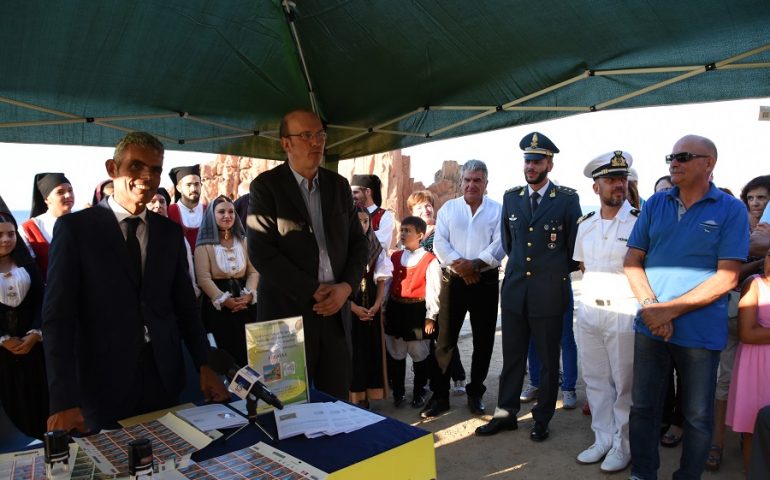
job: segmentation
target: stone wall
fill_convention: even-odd
[[[415,182],[411,175],[411,158],[399,150],[341,161],[338,165],[338,173],[350,180],[354,174],[377,174],[382,181],[383,207],[393,212],[397,221],[409,215],[406,205],[407,198],[414,191],[426,189],[422,182]],[[282,163],[282,161],[261,159],[227,155],[217,155],[214,160],[200,165],[203,185],[202,200],[206,203],[220,195],[226,195],[234,199],[248,192],[250,181],[261,173]],[[427,187],[436,197],[436,211],[447,201],[460,195],[459,185],[461,165],[454,161],[444,161],[440,170],[435,173],[433,183]],[[394,232],[394,245],[397,240],[396,232]]]

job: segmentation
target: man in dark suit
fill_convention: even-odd
[[[354,209],[350,187],[346,179],[336,173],[319,167],[323,158],[326,133],[318,116],[310,111],[299,110],[287,113],[280,126],[281,145],[287,155],[287,162],[258,176],[251,184],[249,212],[247,220],[249,253],[252,262],[261,275],[258,291],[257,320],[262,321],[302,315],[305,334],[306,361],[310,381],[320,390],[342,399],[347,399],[351,372],[350,341],[350,296],[357,288],[363,276],[368,255],[368,243]]]
[[[43,333],[50,392],[51,413],[47,429],[78,430],[82,431],[114,427],[119,419],[175,405],[185,379],[181,343],[183,339],[200,373],[201,387],[207,399],[222,401],[230,398],[220,379],[205,363],[209,348],[200,318],[188,272],[186,252],[180,227],[171,221],[144,208],[157,191],[163,164],[163,145],[154,137],[141,131],[129,134],[117,144],[114,157],[106,162],[107,171],[114,184],[114,194],[93,207],[61,218],[56,224],[50,256],[48,287],[43,308]]]
[[[533,339],[538,357],[541,361],[540,377],[541,381],[537,404],[532,411],[535,422],[530,434],[532,441],[543,441],[549,437],[548,424],[554,413],[558,390],[560,341],[562,332],[563,317],[570,295],[569,274],[578,267],[572,258],[577,230],[577,221],[581,214],[578,196],[573,189],[555,185],[548,180],[548,173],[553,169],[553,155],[560,150],[542,133],[534,132],[522,138],[520,146],[524,152],[524,172],[527,185],[510,189],[504,195],[501,223],[502,246],[508,257],[501,293],[503,364],[499,386],[498,405],[492,420],[475,431],[478,436],[493,435],[504,429],[516,430],[530,335]]]

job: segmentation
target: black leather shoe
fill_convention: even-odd
[[[493,418],[491,421],[484,425],[480,426],[474,431],[477,436],[489,436],[494,435],[503,430],[516,430],[518,426],[516,418]]]
[[[468,405],[471,413],[475,415],[485,415],[485,406],[483,402],[481,396],[474,396],[468,395]]]
[[[530,432],[530,440],[537,442],[541,442],[545,440],[549,437],[549,431],[546,424],[539,422],[535,422],[535,423]]]
[[[425,406],[420,412],[420,416],[423,418],[428,418],[437,416],[442,413],[449,410],[450,408],[449,402],[448,398],[436,399],[435,396],[432,396]]]
[[[401,394],[402,395],[398,395],[394,394],[393,403],[394,407],[397,408],[401,407],[404,404],[405,400],[405,395]]]
[[[426,402],[424,396],[420,395],[414,395],[411,403],[411,407],[414,408],[420,408],[424,406]]]

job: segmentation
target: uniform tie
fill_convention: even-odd
[[[127,227],[126,244],[132,271],[135,275],[135,277],[141,284],[142,274],[142,261],[140,244],[136,234],[139,223],[142,221],[139,217],[129,217],[124,220]]]
[[[538,201],[539,197],[540,199],[540,194],[536,191],[531,194],[531,210],[532,214],[534,214],[539,204]]]

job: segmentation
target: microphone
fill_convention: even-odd
[[[240,368],[231,355],[224,350],[213,348],[208,355],[208,364],[217,374],[225,376],[234,382]],[[278,409],[283,409],[283,405],[279,398],[259,380],[255,380],[249,391],[249,395],[253,401],[259,399]]]

